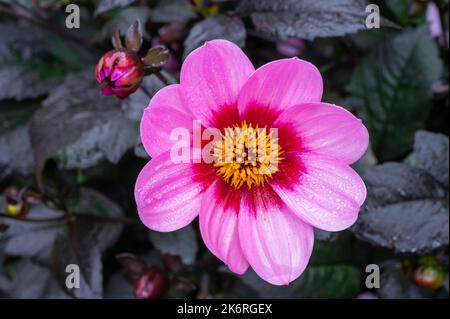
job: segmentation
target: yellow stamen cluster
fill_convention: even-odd
[[[215,166],[219,175],[228,183],[238,190],[242,185],[246,184],[249,190],[253,186],[261,186],[278,171],[278,163],[284,158],[280,157],[282,150],[278,143],[278,138],[276,133],[273,129],[268,132],[266,128],[252,127],[252,124],[248,124],[244,121],[240,126],[236,125],[225,129],[221,141],[216,142],[213,149],[214,153]]]

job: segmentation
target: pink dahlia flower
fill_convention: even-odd
[[[182,228],[199,216],[200,231],[206,246],[235,273],[242,274],[251,266],[260,277],[274,285],[287,285],[304,271],[311,254],[314,240],[313,227],[331,231],[343,230],[354,223],[366,195],[366,188],[360,177],[349,165],[361,157],[368,145],[368,132],[360,120],[341,107],[321,102],[323,86],[321,75],[315,66],[298,58],[284,59],[271,62],[255,70],[246,55],[233,43],[223,40],[214,40],[193,51],[186,59],[181,67],[180,83],[163,88],[154,96],[145,110],[141,123],[141,136],[144,147],[153,158],[142,170],[136,182],[135,197],[140,218],[145,225],[155,231],[167,232]],[[173,160],[174,140],[173,132],[180,128],[189,129],[187,143],[195,145],[191,153],[196,153],[201,145],[195,143],[199,130],[192,123],[200,120],[203,133],[206,128],[217,128],[221,133],[212,148],[216,157],[222,153],[231,154],[231,161],[217,160],[210,162],[194,160],[181,162]],[[277,129],[277,138],[262,133],[261,129]],[[265,149],[271,151],[269,155],[258,157],[257,161],[250,161],[250,157],[261,153]],[[226,132],[235,128],[235,135]],[[258,148],[251,142],[258,139]]]

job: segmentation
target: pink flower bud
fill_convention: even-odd
[[[97,64],[96,69],[96,79],[98,83],[104,83],[101,93],[104,95],[110,95],[114,94],[121,99],[125,98],[137,90],[142,82],[144,73],[143,70],[143,64],[137,54],[129,50],[123,49],[119,49],[115,50],[112,50],[103,55]]]
[[[167,277],[162,270],[157,267],[151,267],[143,273],[135,283],[134,291],[136,298],[141,299],[155,299],[163,296],[167,289],[168,285]]]

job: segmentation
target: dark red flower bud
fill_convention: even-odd
[[[412,281],[417,285],[424,288],[437,289],[442,288],[444,281],[444,275],[441,267],[437,266],[419,266],[412,274]]]
[[[127,49],[116,49],[108,52],[98,61],[96,68],[96,82],[105,84],[100,92],[104,95],[110,95],[115,94],[118,98],[123,99],[136,91],[139,87],[143,79],[144,74],[142,61],[136,53]]]
[[[165,274],[162,270],[157,267],[150,267],[143,273],[135,283],[134,291],[136,298],[143,299],[154,299],[159,298],[163,296],[167,290],[168,286],[168,280]]]

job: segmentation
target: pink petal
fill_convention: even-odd
[[[143,76],[142,78],[143,72],[141,68],[137,66],[133,66],[125,73],[118,78],[119,79],[115,80],[114,85],[119,86],[125,86],[136,85],[136,84],[141,82],[143,78]]]
[[[170,135],[173,129],[180,128],[185,128],[191,132],[193,124],[192,115],[187,112],[183,104],[180,94],[180,87],[177,83],[165,87],[156,93],[151,100],[149,105],[145,110],[141,122],[141,139],[144,147],[149,155],[154,157],[159,155],[170,149],[174,145],[175,141],[170,141]]]
[[[114,93],[112,89],[109,85],[106,85],[102,87],[101,92],[102,95],[107,96],[112,95]]]
[[[313,246],[313,228],[296,217],[280,200],[277,195],[267,188],[255,188],[243,199],[239,216],[239,237],[244,254],[251,266],[260,277],[274,285],[287,285],[302,274],[310,258]]]
[[[173,231],[181,228],[189,224],[199,213],[203,188],[196,180],[196,173],[193,168],[192,164],[179,163],[175,164],[171,162],[169,151],[151,160],[141,171],[137,179],[135,189],[135,197],[140,219],[150,229],[163,232]]]
[[[361,207],[366,197],[366,189],[362,180],[356,172],[347,165],[332,159],[327,158],[314,155],[304,155],[297,153],[293,160],[301,161],[303,169],[298,179],[290,178],[288,182],[284,183],[282,181],[274,179],[272,186],[276,193],[281,197],[285,204],[293,210],[295,214],[308,223],[315,227],[329,231],[337,231],[345,229],[351,226],[356,220]]]
[[[306,61],[295,58],[277,60],[264,65],[255,71],[245,84],[240,93],[238,99],[238,109],[243,119],[252,120],[258,120],[261,116],[261,112],[270,112],[274,114],[274,117],[287,108],[301,103],[312,102],[320,102],[322,95],[323,87],[323,83],[321,75],[318,69],[312,64]],[[263,124],[270,124],[274,119],[273,117]]]
[[[202,47],[198,48],[188,55],[182,66],[180,77],[181,89],[187,105],[194,115],[195,119],[199,119],[205,127],[217,127],[215,120],[217,114],[222,114],[225,112],[230,121],[238,121],[238,113],[236,107],[238,94],[247,79],[254,70],[253,66],[247,57],[237,45],[225,40],[214,40],[205,43]]]
[[[206,245],[211,252],[220,259],[234,272],[238,274],[245,273],[249,265],[243,254],[240,244],[237,228],[240,198],[235,192],[228,192],[229,186],[221,184],[221,181],[217,181],[206,190],[202,203],[199,218],[200,229],[202,237]]]
[[[359,119],[346,110],[338,106],[324,103],[309,103],[295,106],[286,110],[281,114],[273,125],[273,127],[281,127],[287,125],[293,128],[298,138],[298,143],[304,151],[325,155],[335,158],[345,163],[350,164],[358,160],[364,153],[368,147],[369,139],[368,131]]]

